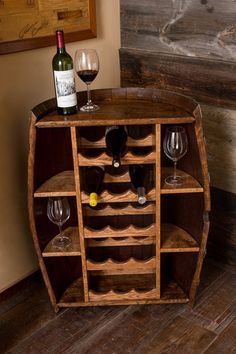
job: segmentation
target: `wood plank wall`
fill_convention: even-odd
[[[236,263],[236,220],[235,216],[236,194],[236,52],[236,2],[229,0],[140,0],[121,0],[121,46],[120,53],[121,75],[121,83],[123,87],[128,86],[153,87],[171,90],[193,97],[201,103],[203,114],[203,124],[206,141],[209,169],[211,177],[212,193],[212,225],[209,238],[210,253],[218,260],[222,260],[228,265],[235,267]]]

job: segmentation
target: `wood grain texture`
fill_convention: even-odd
[[[193,0],[184,1],[180,0],[175,2],[162,0],[158,0],[158,5],[155,0],[148,0],[148,4],[143,2],[138,3],[133,0],[121,0],[121,27],[122,47],[137,48],[144,51],[153,48],[158,52],[162,52],[202,58],[229,60],[235,60],[236,54],[234,44],[235,25],[234,18],[234,14],[236,10],[236,5],[228,0],[201,1],[197,2]]]
[[[150,87],[170,90],[186,95],[190,96],[199,101],[204,103],[213,104],[230,108],[235,108],[235,88],[233,83],[235,75],[236,63],[232,62],[220,62],[204,59],[198,59],[191,57],[171,55],[152,51],[152,47],[147,53],[140,50],[129,48],[120,48],[121,77],[121,83],[123,87]]]
[[[167,0],[141,2],[121,0],[121,49],[120,53],[121,65],[121,78],[122,86],[140,86],[165,88],[190,95],[203,102],[218,104],[235,107],[235,94],[234,85],[236,56],[236,49],[234,41],[236,31],[234,17],[236,7],[235,3],[229,0],[200,1],[188,0],[171,1]]]
[[[63,235],[68,236],[71,240],[71,244],[66,250],[60,249],[54,246],[53,242],[54,238],[49,242],[45,248],[42,253],[43,257],[47,257],[66,256],[80,256],[81,254],[80,244],[79,237],[78,227],[68,227],[67,229],[63,230]]]
[[[189,353],[198,353],[200,347],[202,353],[233,353],[235,349],[235,297],[234,288],[229,286],[232,281],[228,276],[231,272],[222,268],[207,258],[202,273],[202,279],[198,295],[198,301],[201,305],[192,309],[188,306],[176,304],[162,305],[148,305],[150,300],[133,300],[134,306],[112,306],[113,302],[106,301],[109,306],[96,306],[77,309],[73,308],[76,304],[76,295],[79,299],[79,286],[72,292],[68,302],[59,303],[62,308],[68,305],[72,308],[62,309],[59,314],[54,314],[49,305],[46,290],[42,280],[38,278],[28,287],[23,288],[20,292],[1,304],[0,312],[1,318],[0,334],[1,338],[1,352],[9,352],[13,354],[24,353],[40,353],[53,352],[60,353],[67,352],[68,354],[81,353],[110,354],[111,350],[115,353],[145,353],[152,352],[157,353],[161,350],[165,352],[180,352],[184,350]],[[224,293],[224,288],[227,292],[227,296],[223,298],[219,306],[215,296],[219,291],[221,297]],[[207,305],[211,304],[211,312],[198,312]],[[99,289],[104,291],[110,288],[101,285],[94,288],[95,291]],[[150,287],[155,284],[155,280],[149,280]],[[127,281],[130,285],[130,274]],[[94,306],[100,304],[93,301]],[[136,279],[136,285],[141,280]],[[158,299],[159,303],[165,299]],[[120,282],[116,281],[118,288]],[[210,313],[215,314],[209,318]]]

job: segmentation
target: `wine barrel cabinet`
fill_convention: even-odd
[[[39,263],[52,305],[56,311],[63,307],[134,304],[193,303],[199,281],[208,236],[210,203],[209,184],[204,138],[201,121],[201,110],[199,104],[192,99],[172,92],[153,89],[133,88],[96,90],[92,92],[94,102],[100,106],[100,110],[93,113],[79,113],[68,116],[57,115],[55,99],[48,100],[35,107],[31,112],[29,138],[28,181],[28,202],[30,226]],[[166,157],[163,151],[163,138],[166,128],[171,125],[184,125],[188,139],[188,152],[178,163],[178,174],[184,177],[184,184],[174,187],[165,184],[165,177],[172,172],[173,162]],[[55,248],[52,241],[58,233],[57,227],[47,218],[47,203],[48,197],[67,196],[71,211],[70,219],[65,223],[63,232],[71,237],[73,243],[64,250]],[[112,125],[123,125],[137,128],[138,135],[134,137],[128,136],[126,153],[121,158],[121,167],[114,169],[111,164],[112,158],[107,154],[104,135],[106,127]],[[105,177],[98,204],[94,209],[88,205],[89,197],[83,189],[82,181],[86,179],[85,166],[105,166]],[[143,205],[138,205],[136,192],[132,187],[128,171],[130,164],[147,164],[150,169],[150,181],[147,191],[147,202]],[[86,93],[81,91],[78,95],[78,103],[81,107],[86,101]]]

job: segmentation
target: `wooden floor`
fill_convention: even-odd
[[[195,354],[206,353],[223,354],[236,353],[236,273],[217,266],[213,262],[206,260],[204,266],[196,303],[192,310],[188,305],[145,305],[64,309],[57,314],[53,312],[44,286],[40,276],[29,286],[1,304],[0,311],[1,318],[0,323],[0,353],[45,354],[49,353],[104,354],[124,354],[132,353],[137,354],[166,353]]]

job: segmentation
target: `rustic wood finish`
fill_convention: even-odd
[[[29,171],[29,212],[31,229],[40,265],[52,304],[56,310],[61,307],[88,306],[117,304],[154,303],[180,303],[193,302],[201,271],[206,246],[209,224],[206,214],[210,209],[209,184],[204,142],[201,124],[201,111],[198,103],[187,97],[170,92],[153,89],[123,88],[94,91],[93,99],[102,107],[95,113],[79,113],[65,117],[59,116],[55,111],[54,100],[49,100],[34,108],[32,112],[30,134]],[[105,126],[114,124],[139,125],[147,128],[149,132],[144,138],[136,139],[128,138],[128,151],[121,159],[122,169],[116,173],[111,167],[111,157],[106,153],[104,136],[94,139],[84,135],[88,126],[91,131],[104,134]],[[179,163],[179,174],[184,177],[184,185],[173,189],[164,183],[165,177],[170,174],[173,166],[163,153],[162,144],[166,128],[170,124],[183,124],[187,132],[189,143],[188,153]],[[71,216],[66,225],[64,232],[72,237],[72,245],[62,252],[53,247],[53,240],[57,232],[46,216],[46,207],[47,197],[67,196],[71,209]],[[82,188],[86,175],[86,166],[105,165],[104,187],[99,196],[99,205],[95,208],[88,207],[89,197]],[[128,169],[129,164],[144,164],[150,167],[150,184],[147,188],[147,203],[141,207],[137,207],[137,195],[131,184]],[[79,105],[83,103],[85,96],[83,92],[79,97]],[[137,146],[143,154],[134,154]]]

